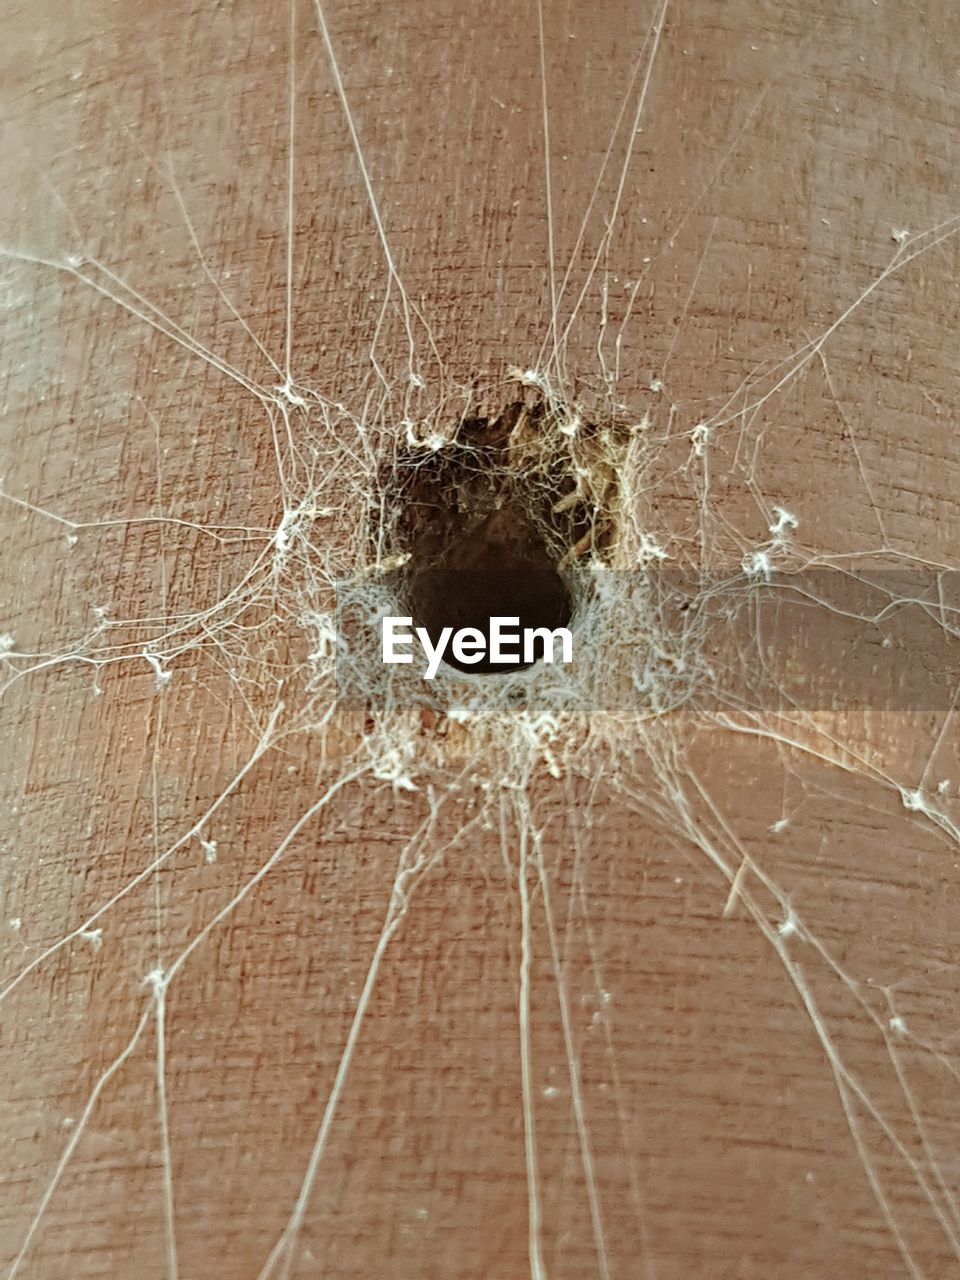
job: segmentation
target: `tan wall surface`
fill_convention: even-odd
[[[19,1280],[509,1280],[944,1279],[960,1272],[960,796],[954,567],[960,553],[958,382],[960,10],[948,0],[778,4],[771,0],[330,5],[44,0],[7,7],[0,30],[0,517],[0,689],[0,1262]],[[366,580],[389,545],[390,464],[411,440],[448,440],[461,417],[546,397],[573,458],[585,424],[618,424],[615,615],[581,625],[572,702],[499,700],[493,675],[465,710],[463,689],[334,699],[332,582]],[[825,570],[831,598],[808,601],[814,623],[843,614],[845,583],[875,571],[890,608],[852,611],[849,658],[813,663],[788,644],[799,704],[760,696],[761,655],[737,650],[744,630],[677,631],[622,585],[650,565],[709,569],[748,621],[765,585],[741,567],[759,553],[784,568]]]

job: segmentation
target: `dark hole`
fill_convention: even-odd
[[[568,587],[557,564],[584,531],[582,512],[571,509],[558,518],[553,509],[569,490],[569,481],[561,472],[526,474],[511,465],[509,446],[513,432],[539,430],[540,415],[531,416],[517,403],[495,420],[465,419],[454,444],[429,460],[415,457],[400,460],[397,495],[402,513],[397,530],[399,546],[410,555],[401,590],[415,625],[425,627],[435,645],[443,628],[474,628],[488,636],[492,616],[518,618],[516,629],[564,627],[570,623],[573,607]],[[523,660],[511,665],[484,660],[468,664],[457,661],[448,645],[444,660],[460,670],[482,673],[504,673],[534,665]],[[542,656],[542,646],[534,653],[535,661]]]
[[[456,548],[460,550],[479,550],[481,563],[461,568],[450,562],[459,558],[456,554],[434,567],[416,572],[411,576],[409,589],[411,608],[417,623],[425,628],[436,644],[444,627],[477,629],[487,636],[492,616],[518,618],[518,629],[545,627],[551,630],[569,624],[573,606],[567,587],[557,570],[547,563],[518,565],[505,558],[503,548],[489,544],[484,548]],[[510,665],[491,663],[487,657],[472,664],[459,663],[448,646],[445,660],[457,669],[482,673],[503,673],[524,668],[533,664],[522,661]]]

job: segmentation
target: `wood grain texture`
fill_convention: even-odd
[[[299,620],[264,589],[220,628],[228,601],[283,515],[269,422],[251,389],[282,382],[288,333],[295,382],[357,409],[378,392],[370,344],[390,387],[402,385],[410,358],[400,310],[384,307],[385,259],[314,6],[283,6],[42,0],[8,9],[0,51],[3,514],[0,620],[18,655],[1,704],[0,987],[24,974],[0,1004],[0,1259],[21,1280],[257,1280],[290,1219],[326,1112],[331,1120],[293,1250],[271,1276],[339,1280],[768,1280],[946,1280],[960,1265],[957,1018],[958,850],[949,827],[905,810],[899,790],[947,780],[942,811],[958,824],[957,724],[947,708],[829,707],[839,672],[814,672],[811,715],[859,763],[852,771],[684,716],[671,729],[679,756],[723,814],[692,816],[721,843],[724,825],[785,891],[813,933],[792,943],[802,990],[747,910],[723,911],[731,888],[663,796],[654,769],[607,773],[585,752],[557,779],[541,767],[529,785],[560,949],[553,955],[540,880],[531,864],[530,998],[540,1262],[532,1259],[519,980],[525,965],[516,841],[451,733],[450,769],[464,774],[424,836],[438,792],[398,790],[364,773],[283,843],[343,770],[338,751],[353,730],[288,735],[256,759],[257,741],[279,697],[295,712],[309,645]],[[674,0],[654,41],[658,4],[543,2],[555,263],[569,270],[564,388],[589,413],[649,420],[678,441],[640,481],[655,525],[728,567],[765,538],[776,505],[796,513],[811,558],[890,548],[928,564],[954,565],[960,541],[956,320],[959,239],[950,232],[884,278],[899,243],[957,216],[960,12],[954,4]],[[517,394],[509,371],[539,368],[552,310],[537,6],[338,2],[323,9],[397,275],[433,334],[416,325],[422,415],[498,414]],[[179,958],[234,896],[254,887],[190,955],[166,991],[164,1049],[176,1268],[171,1260],[151,971]],[[202,617],[216,624],[176,646],[165,688],[142,653],[154,620]],[[688,430],[732,405],[712,439],[709,508],[691,497]],[[433,858],[381,955],[398,862],[409,843]],[[737,390],[844,317],[826,344],[783,389],[764,372],[748,416]],[[291,327],[287,316],[289,103],[295,105]],[[125,887],[220,801],[214,815],[131,893]],[[337,1081],[371,963],[378,965],[349,1066]],[[23,971],[119,892],[125,894],[90,930]],[[90,665],[104,616],[124,659]],[[601,185],[596,184],[622,103],[629,107]],[[343,476],[358,528],[366,499]],[[629,167],[622,151],[644,94]],[[609,227],[599,272],[589,263]]]

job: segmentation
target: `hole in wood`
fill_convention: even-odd
[[[454,442],[433,454],[412,454],[400,460],[400,516],[397,530],[399,547],[410,555],[401,590],[416,624],[425,628],[436,645],[443,629],[472,627],[487,634],[492,617],[517,618],[519,629],[567,627],[573,614],[573,603],[562,561],[565,554],[583,536],[582,517],[573,504],[563,502],[571,487],[562,467],[534,467],[517,463],[517,432],[541,427],[525,406],[515,403],[495,420],[473,418],[462,421]],[[534,665],[523,660],[511,665],[482,660],[466,666],[449,654],[445,661],[461,670],[482,673],[505,673]]]

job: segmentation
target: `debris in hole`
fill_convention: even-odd
[[[611,524],[597,490],[596,475],[578,461],[573,448],[586,449],[596,429],[581,423],[574,439],[560,429],[567,418],[541,403],[512,403],[494,420],[478,417],[464,419],[449,444],[425,455],[421,449],[399,456],[393,481],[396,524],[393,534],[397,552],[409,558],[399,588],[410,612],[435,643],[444,627],[488,629],[491,616],[517,618],[521,629],[567,627],[574,612],[570,566],[589,551],[600,552],[609,539]],[[484,661],[463,667],[451,654],[450,664],[473,672],[513,671],[533,664],[522,660],[512,667]],[[606,500],[613,478],[607,474],[600,487]]]

